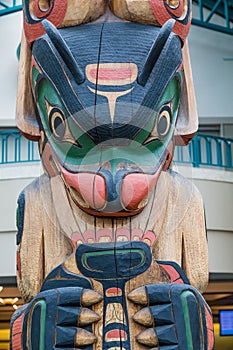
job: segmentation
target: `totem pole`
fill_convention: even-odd
[[[205,290],[208,279],[207,247],[204,214],[201,196],[193,184],[171,169],[174,146],[189,143],[197,129],[197,115],[186,39],[191,21],[191,0],[24,0],[24,20],[19,71],[17,110],[17,126],[27,138],[38,142],[44,173],[23,190],[18,199],[17,269],[18,287],[26,304],[13,315],[11,326],[11,350],[83,349],[88,350],[203,350],[213,350],[212,315],[200,293]]]

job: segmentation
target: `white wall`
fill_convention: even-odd
[[[228,57],[233,57],[233,36],[206,29],[192,25],[189,38],[189,43],[194,82],[196,94],[199,117],[233,117],[233,111],[232,86],[233,72],[233,61],[224,61],[223,58]]]
[[[229,173],[229,179],[223,170],[217,171],[220,173],[220,177],[216,178],[210,177],[210,180],[203,174],[200,168],[200,176],[204,177],[201,179],[194,179],[194,182],[201,192],[203,197],[205,208],[208,237],[209,257],[209,268],[211,272],[233,273],[233,173]],[[209,170],[209,172],[216,172],[216,170]]]
[[[215,273],[233,273],[233,202],[233,172],[208,168],[195,168],[180,166],[177,168],[182,174],[190,179],[197,187],[202,194],[205,210],[206,217],[207,233],[209,252],[209,271]]]
[[[11,231],[13,232],[0,232],[0,276],[2,277],[7,276],[15,276],[16,274],[16,231]]]
[[[233,232],[216,231],[212,230],[208,230],[208,237],[209,259],[209,266],[210,272],[219,273],[233,273]]]
[[[16,225],[16,217],[17,199],[20,192],[37,176],[41,175],[40,163],[34,165],[29,163],[21,166],[16,164],[8,166],[0,166],[0,230],[0,276],[15,276],[16,274]]]
[[[10,15],[2,16],[0,20],[0,46],[1,50],[0,59],[0,68],[1,66],[0,75],[0,126],[6,126],[15,125],[14,119],[15,117],[16,93],[17,89],[17,72],[18,62],[17,58],[16,51],[21,39],[22,17],[22,11],[15,13]]]

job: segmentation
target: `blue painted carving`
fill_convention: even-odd
[[[123,347],[126,350],[131,350],[130,343],[129,322],[125,294],[125,284],[131,279],[145,272],[150,266],[152,258],[150,249],[148,245],[142,242],[132,242],[120,243],[115,243],[94,244],[86,245],[83,244],[78,247],[76,254],[77,265],[79,269],[85,276],[93,278],[101,283],[103,287],[104,297],[104,304],[103,313],[105,316],[108,304],[119,303],[122,305],[124,312],[124,319],[125,323],[111,323],[107,326],[103,326],[102,349],[117,348]],[[119,341],[110,341],[106,342],[106,334],[116,329],[124,332],[127,334],[127,338],[120,339]],[[119,295],[110,296],[106,295],[106,290],[113,288],[118,290]]]
[[[146,286],[149,303],[148,304],[154,319],[154,328],[159,340],[160,349],[190,349],[197,350],[202,349],[209,350],[208,337],[208,325],[205,317],[212,314],[209,307],[200,293],[196,289],[189,285],[185,284],[158,284]],[[204,345],[202,342],[204,338]]]

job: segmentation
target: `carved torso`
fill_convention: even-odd
[[[70,211],[70,206],[72,202],[59,176],[51,179],[44,175],[37,179],[24,190],[26,214],[24,218],[24,225],[22,239],[19,249],[21,261],[21,269],[20,288],[25,299],[30,299],[38,293],[44,279],[52,269],[66,260],[80,243],[106,242],[140,240],[146,242],[151,248],[155,259],[175,261],[184,269],[192,284],[200,290],[205,290],[208,274],[206,264],[207,256],[203,252],[203,245],[206,245],[204,216],[201,197],[194,185],[177,173],[171,171],[161,174],[157,187],[150,196],[148,205],[141,213],[135,216],[126,218],[108,218],[94,217],[85,213],[73,205]],[[31,205],[36,202],[36,207]],[[194,264],[195,269],[191,268]]]

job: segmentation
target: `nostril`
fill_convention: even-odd
[[[112,171],[106,170],[102,170],[101,168],[100,174],[105,178],[107,193],[107,200],[108,202],[112,202],[120,198],[121,196],[122,189],[122,185],[124,181],[125,175],[126,177],[130,170],[131,171],[136,171],[132,169],[129,170],[129,167],[125,167],[125,169],[122,168],[115,173],[110,172]],[[130,191],[129,187],[130,189],[131,184],[128,184],[128,195]]]

